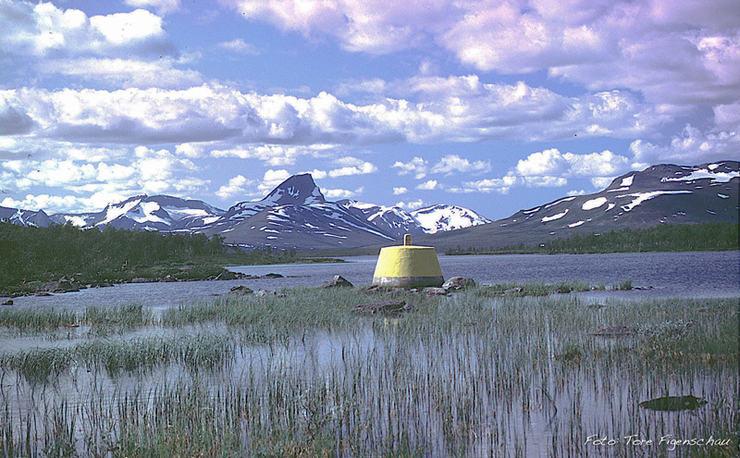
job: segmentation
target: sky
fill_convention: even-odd
[[[0,206],[57,212],[100,211],[106,204],[139,194],[166,194],[202,200],[221,208],[262,197],[290,175],[310,172],[328,200],[351,199],[412,209],[437,203],[459,204],[495,220],[565,195],[593,193],[607,186],[614,177],[660,163],[691,165],[740,157],[740,4],[735,0],[595,0],[469,1],[223,0],[204,2],[192,0],[55,1],[50,3],[0,0]]]

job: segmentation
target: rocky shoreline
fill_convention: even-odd
[[[62,277],[58,280],[50,281],[42,283],[37,287],[32,290],[13,292],[4,297],[12,298],[24,296],[50,296],[54,294],[73,292],[78,292],[83,289],[109,287],[119,284],[138,283],[174,282],[197,281],[239,280],[268,279],[282,278],[283,275],[275,273],[270,273],[263,275],[253,275],[225,270],[217,275],[211,275],[200,278],[177,278],[169,274],[159,277],[134,277],[130,279],[119,279],[112,281],[90,282],[81,281],[73,277]],[[13,305],[12,300],[3,300],[0,305]]]

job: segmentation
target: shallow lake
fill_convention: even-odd
[[[588,297],[642,298],[647,297],[740,297],[740,252],[683,252],[679,253],[634,253],[567,255],[494,255],[472,256],[438,256],[445,278],[460,276],[471,277],[481,283],[521,282],[530,281],[552,282],[578,280],[594,285],[615,285],[625,280],[631,280],[634,287],[651,289],[626,291],[594,291],[583,294]],[[319,286],[338,273],[357,286],[371,284],[376,256],[347,257],[345,263],[293,264],[232,267],[234,271],[254,275],[279,273],[285,278],[223,281],[205,281],[127,284],[106,288],[97,288],[43,297],[30,296],[14,298],[14,306],[82,308],[89,306],[109,306],[137,303],[157,309],[199,300],[228,292],[234,285],[245,285],[255,290],[262,289],[272,290],[297,286]]]

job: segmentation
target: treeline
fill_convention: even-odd
[[[55,280],[62,276],[74,276],[87,282],[104,281],[114,282],[127,280],[145,271],[149,277],[165,272],[143,269],[155,266],[172,266],[190,264],[187,270],[197,277],[197,269],[193,270],[193,265],[240,264],[252,264],[286,262],[295,257],[295,252],[286,252],[267,248],[248,252],[226,248],[220,236],[208,237],[202,234],[165,234],[157,232],[118,230],[111,227],[102,230],[92,229],[83,230],[70,225],[54,225],[47,227],[24,227],[0,221],[0,288],[30,281],[46,281]]]
[[[722,251],[738,249],[738,224],[726,223],[707,223],[703,224],[666,224],[643,229],[624,229],[602,233],[578,234],[565,238],[554,239],[534,246],[522,244],[496,249],[457,248],[446,252],[448,254],[513,254],[518,253],[565,254],[668,251]]]

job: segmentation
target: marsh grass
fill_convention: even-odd
[[[584,446],[585,436],[595,433],[617,437],[635,433],[654,438],[669,433],[682,437],[731,437],[734,442],[726,449],[682,449],[676,455],[720,454],[737,448],[738,400],[738,358],[737,303],[736,299],[609,301],[600,309],[593,309],[578,296],[540,296],[494,295],[486,287],[441,298],[403,292],[370,295],[356,289],[301,289],[285,291],[286,297],[225,297],[164,312],[161,325],[170,327],[226,325],[230,332],[180,338],[150,338],[127,341],[93,341],[66,349],[15,352],[0,359],[0,374],[25,380],[15,389],[2,392],[0,455],[23,450],[32,455],[47,449],[62,455],[71,441],[77,453],[120,456],[448,456],[577,456],[588,455],[627,456],[642,453],[619,446],[607,451]],[[692,413],[652,413],[638,407],[638,403],[655,397],[686,394],[701,396],[709,403]],[[51,373],[45,379],[42,367],[61,378],[75,366],[92,371],[74,410],[65,406],[66,394],[50,389]],[[402,298],[415,306],[413,311],[392,318],[355,314],[351,310],[360,303]],[[175,365],[188,369],[173,380],[167,379],[141,389],[145,374]],[[609,326],[625,326],[635,331],[628,337],[608,338],[592,335],[592,331]],[[666,447],[646,450],[647,455],[668,455]],[[34,439],[56,436],[59,442]],[[39,402],[22,404],[27,397]]]
[[[82,367],[88,370],[104,369],[109,375],[114,376],[122,371],[133,372],[139,370],[150,370],[158,365],[180,363],[193,370],[208,369],[221,365],[228,361],[235,345],[230,336],[212,335],[198,335],[194,336],[164,338],[154,337],[126,340],[97,340],[66,347],[39,348],[20,351],[15,353],[0,355],[0,367],[15,370],[30,383],[45,383],[68,371],[73,366]]]

